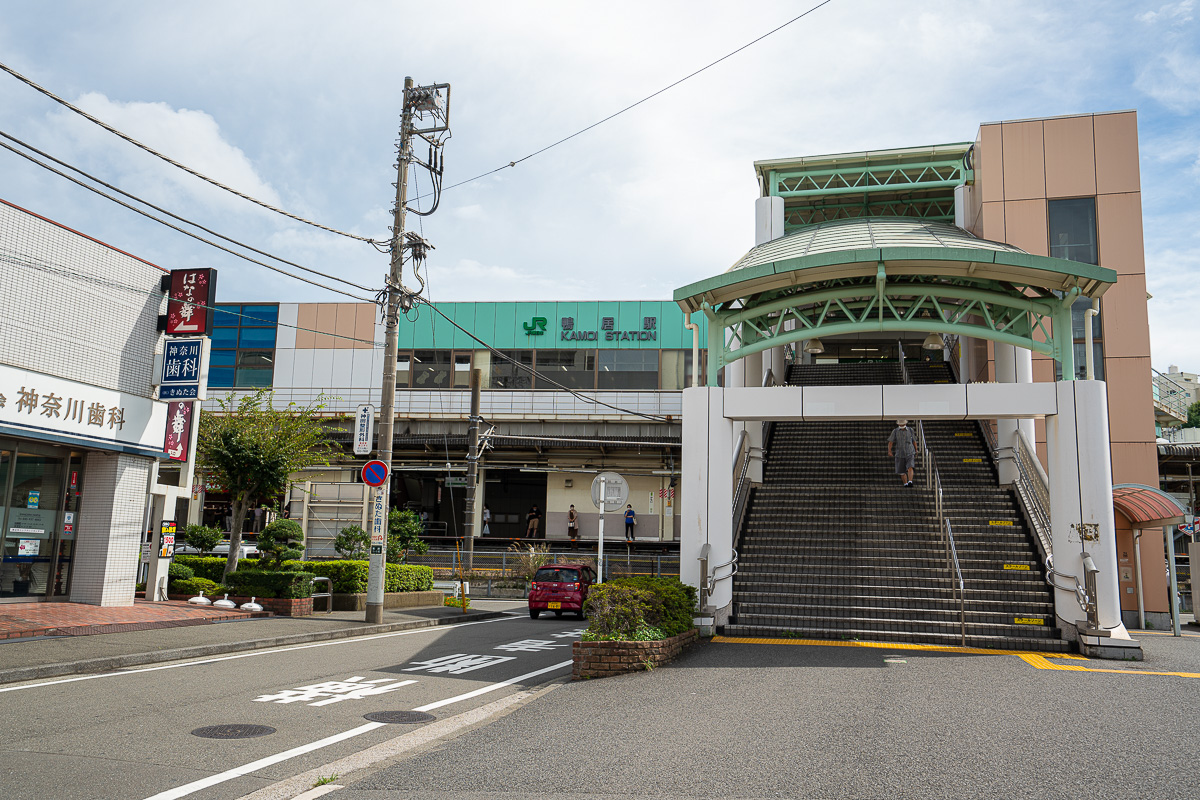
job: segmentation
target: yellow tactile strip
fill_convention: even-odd
[[[1008,650],[899,643],[769,638],[758,638],[714,636],[712,642],[717,643],[796,645],[836,647],[852,647],[878,649],[935,652],[981,655],[997,655],[1016,656],[1038,669],[1048,670],[1137,675],[1148,675],[1193,678],[1200,678],[1199,673],[1100,668],[1071,664],[1056,664],[1048,659],[1063,660],[1090,661],[1086,657],[1072,654],[1053,654]]]

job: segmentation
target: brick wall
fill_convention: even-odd
[[[617,641],[574,642],[573,647],[573,680],[611,676],[630,672],[646,670],[648,665],[657,666],[667,662],[678,656],[684,648],[694,643],[698,632],[694,629],[666,640],[645,642]]]

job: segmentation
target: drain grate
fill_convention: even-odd
[[[363,717],[369,721],[390,724],[411,724],[427,722],[437,718],[430,714],[416,711],[381,711],[367,714]]]
[[[272,734],[276,732],[275,728],[261,725],[243,724],[228,724],[204,727],[193,730],[191,734],[202,738],[221,739],[241,739],[258,737]]]

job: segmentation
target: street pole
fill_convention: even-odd
[[[407,199],[407,176],[411,158],[412,110],[408,102],[408,93],[413,87],[413,78],[404,77],[404,98],[397,165],[396,201],[394,206],[389,273],[386,287],[385,352],[381,394],[379,430],[379,459],[388,466],[388,478],[378,490],[382,495],[385,518],[390,511],[390,486],[392,470],[393,436],[395,409],[399,314],[402,270],[405,248],[404,236],[405,210]],[[373,544],[370,552],[365,622],[379,624],[383,619],[383,611],[386,565],[386,536],[387,526],[384,522],[385,541],[382,546]]]
[[[603,583],[605,579],[604,572],[604,527],[607,498],[606,493],[606,479],[603,472],[600,477],[600,487],[599,492],[600,500],[599,509],[598,542],[598,557],[597,561],[599,582]]]
[[[465,514],[467,522],[466,526],[467,542],[467,571],[473,570],[473,555],[475,531],[478,465],[480,455],[479,448],[479,437],[481,394],[481,369],[472,369],[470,375],[470,389],[471,395],[468,434],[469,443],[467,473],[467,486]]]

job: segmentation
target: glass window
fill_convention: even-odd
[[[231,367],[235,365],[237,352],[234,350],[217,350],[213,349],[210,354],[210,367]]]
[[[237,364],[239,368],[243,367],[266,368],[273,368],[273,361],[274,351],[270,350],[252,351],[254,350],[244,350],[238,352]]]
[[[658,388],[658,351],[648,350],[599,350],[597,358],[598,373],[597,378],[597,388],[603,390],[653,390]]]
[[[691,386],[693,373],[692,350],[662,350],[661,389],[665,391],[674,391],[683,389]]]
[[[213,348],[233,348],[237,347],[238,330],[235,328],[214,328],[211,337]]]
[[[596,350],[542,350],[537,353],[537,372],[549,380],[538,377],[537,389],[553,390],[558,388],[550,380],[572,389],[593,390],[595,386]]]
[[[272,385],[273,371],[271,368],[262,369],[256,368],[245,368],[239,367],[236,372],[236,386],[239,388],[250,387],[254,388],[263,387],[268,387]]]
[[[491,374],[487,389],[512,389],[527,390],[532,388],[532,377],[528,369],[522,369],[517,363],[532,370],[534,363],[534,350],[511,350],[509,351],[499,351],[505,358],[492,353]]]
[[[1050,256],[1096,265],[1098,261],[1095,204],[1094,197],[1068,199],[1048,201],[1048,223],[1050,251]]]
[[[214,317],[214,326],[236,327],[240,325],[240,319],[241,305],[234,305],[222,304],[215,306]]]
[[[253,348],[274,347],[276,339],[276,329],[272,327],[270,328],[247,328],[243,327],[240,332],[239,341],[239,347],[246,348]]]
[[[234,385],[234,367],[210,367],[208,385],[214,388],[232,388]]]
[[[278,307],[274,305],[244,305],[242,309],[241,325],[244,327],[249,326],[268,326],[273,327],[277,324],[278,312]]]
[[[396,384],[397,388],[409,388],[412,353],[403,352],[398,354],[396,380]]]
[[[470,375],[472,367],[472,354],[468,352],[466,353],[456,353],[453,357],[453,366],[454,384],[455,388],[469,388],[470,384]]]
[[[1091,308],[1091,299],[1082,298],[1075,301],[1072,306],[1072,334],[1074,339],[1081,340],[1086,339],[1085,324],[1086,319],[1085,312]],[[1096,314],[1092,321],[1093,339],[1100,339],[1102,330],[1100,313]]]
[[[1073,342],[1075,374],[1075,380],[1086,380],[1086,364],[1085,360],[1086,342]],[[1104,370],[1103,347],[1102,341],[1093,342],[1094,376],[1095,380],[1104,380]],[[1056,380],[1062,380],[1062,366],[1060,361],[1054,361]]]
[[[450,351],[432,350],[419,350],[412,353],[412,389],[443,389],[450,388],[451,356]]]

